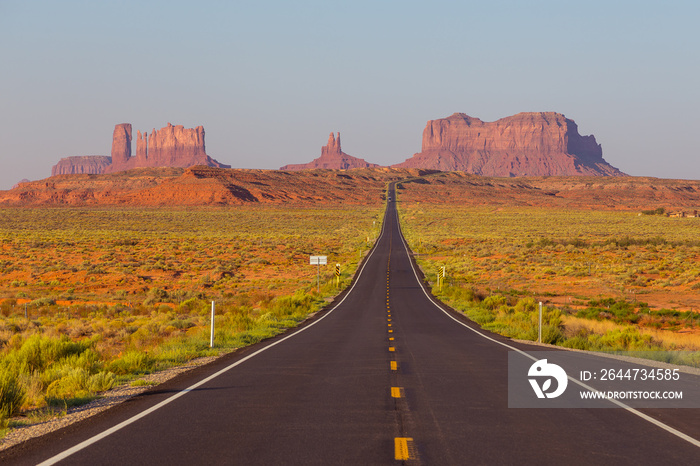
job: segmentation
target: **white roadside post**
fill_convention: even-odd
[[[215,324],[215,303],[216,302],[212,301],[211,306],[211,321],[210,342],[210,347],[213,348],[214,346]]]
[[[538,338],[538,342],[542,344],[542,312],[543,306],[542,302],[539,302],[539,323]]]
[[[320,292],[320,265],[327,265],[327,256],[310,256],[310,265],[317,265],[317,292],[321,293]]]

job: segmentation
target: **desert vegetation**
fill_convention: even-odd
[[[399,203],[403,231],[436,295],[487,329],[515,338],[537,340],[538,302],[545,303],[543,342],[581,349],[618,351],[675,350],[700,350],[700,224],[696,218],[670,218],[658,215],[642,215],[638,212],[522,206],[461,206],[451,202],[442,204],[419,202],[414,195]],[[447,276],[442,287],[437,287],[436,272],[441,266],[446,266]]]
[[[95,398],[100,392],[138,375],[262,340],[297,324],[345,286],[380,228],[381,206],[290,208],[250,206],[233,208],[157,209],[133,208],[45,208],[0,210],[0,419],[6,427],[8,418],[21,413],[28,415],[65,410],[68,406]],[[309,255],[328,255],[329,266],[321,268],[321,290],[316,291],[317,268],[309,265]],[[208,348],[211,301],[216,301],[216,348]],[[334,263],[341,263],[340,285],[336,285]]]

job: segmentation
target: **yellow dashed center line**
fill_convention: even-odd
[[[407,460],[411,459],[410,454],[410,449],[412,448],[413,438],[397,437],[395,440],[395,460]]]
[[[397,362],[395,361],[390,361],[390,367],[392,371],[394,371],[398,370]]]
[[[401,398],[402,396],[402,390],[404,390],[400,387],[391,387],[391,396],[394,398]]]
[[[395,352],[395,347],[389,347],[389,351],[391,352]]]
[[[391,341],[394,341],[394,337],[389,337],[390,342]]]

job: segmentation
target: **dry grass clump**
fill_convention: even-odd
[[[635,328],[641,335],[648,336],[652,341],[657,342],[662,348],[670,350],[696,351],[700,351],[700,336],[692,333],[680,333],[676,331],[661,330],[646,328]],[[610,332],[627,327],[610,321],[585,319],[572,316],[565,316],[563,321],[565,335],[572,336],[583,333],[591,333],[603,335]]]

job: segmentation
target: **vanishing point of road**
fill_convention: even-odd
[[[631,464],[700,464],[700,421],[697,409],[649,410],[642,415],[623,409],[508,409],[507,378],[508,352],[517,348],[530,351],[534,348],[485,332],[428,296],[400,232],[392,185],[381,235],[359,270],[350,289],[310,322],[284,335],[232,353],[80,423],[24,443],[0,454],[2,464],[185,465],[201,464],[264,465],[403,464],[457,465],[480,464]]]

